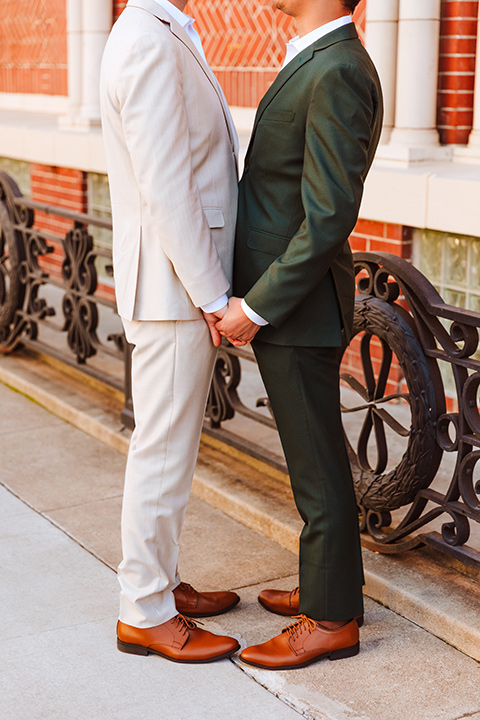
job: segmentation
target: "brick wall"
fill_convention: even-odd
[[[88,204],[88,190],[87,173],[76,170],[36,164],[31,164],[30,171],[31,198],[36,201],[58,206],[77,212],[87,213],[89,209]],[[55,238],[63,238],[73,227],[72,221],[53,215],[35,211],[35,228],[45,234],[49,245],[54,251],[39,259],[40,266],[53,278],[61,279],[62,263],[64,259],[64,254],[62,246]],[[105,283],[100,276],[95,296],[109,300],[114,300],[114,290],[111,283]],[[90,231],[95,237],[95,231],[93,226]],[[99,271],[99,263],[97,262],[97,274]]]
[[[477,24],[478,0],[442,0],[440,35],[440,64],[439,71],[437,123],[441,142],[445,144],[466,144],[473,124],[473,115]]]
[[[350,238],[351,247],[354,252],[388,252],[408,260],[412,258],[412,232],[410,228],[399,225],[383,222],[372,221],[367,219],[359,219]]]
[[[37,93],[55,95],[67,95],[67,52],[66,29],[66,0],[0,0],[0,92],[17,93]]]
[[[86,173],[77,170],[36,164],[31,164],[31,195],[33,200],[55,205],[78,212],[87,212],[87,196]],[[42,216],[42,229],[53,230],[53,226],[48,216]],[[67,230],[71,225],[71,221],[63,220],[61,230],[66,226]],[[56,221],[55,228],[60,227]]]
[[[78,212],[87,212],[87,190],[86,173],[77,170],[32,164],[31,169],[31,196],[33,200],[59,206]],[[43,232],[61,236],[68,232],[72,227],[72,221],[36,211],[35,215],[36,219],[35,227]],[[40,259],[41,264],[47,272],[57,277],[61,275],[61,265],[64,255],[57,242],[49,239],[49,245],[54,246],[54,252]]]

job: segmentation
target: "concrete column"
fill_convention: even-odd
[[[67,47],[68,69],[68,91],[69,101],[68,116],[65,120],[73,121],[79,114],[82,101],[82,6],[80,0],[67,0],[66,5],[67,27]]]
[[[366,47],[376,66],[382,84],[384,99],[384,122],[381,143],[388,142],[394,125],[395,115],[397,56],[398,16],[399,10],[399,0],[368,0],[366,8]]]
[[[399,22],[395,124],[391,136],[391,144],[406,145],[412,147],[438,146],[439,142],[436,121],[437,82],[439,53],[440,15],[441,0],[399,0]]]
[[[476,156],[480,156],[480,5],[479,10],[477,30],[476,62],[475,73],[474,104],[474,111],[473,128],[469,137],[468,150],[473,151]]]
[[[112,0],[82,0],[82,105],[80,115],[82,121],[88,124],[100,124],[100,117],[99,84],[101,59],[107,38],[112,26]]]
[[[113,14],[113,0],[67,0],[68,81],[69,87],[69,108],[67,116],[60,119],[60,127],[84,129],[100,124],[99,82],[101,58],[107,37],[111,29]]]

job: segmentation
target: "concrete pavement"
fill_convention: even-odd
[[[273,673],[245,667],[237,659],[203,666],[181,666],[156,657],[144,658],[120,654],[115,647],[117,584],[113,570],[119,559],[119,519],[125,457],[0,383],[0,530],[0,604],[3,622],[0,631],[0,718],[7,720],[54,719],[136,720],[145,717],[183,719],[280,720],[302,716],[322,720],[457,720],[466,717],[480,720],[480,664],[421,628],[371,600],[366,599],[366,623],[361,633],[362,648],[359,657],[337,662],[323,661],[298,671]],[[198,498],[192,496],[182,537],[181,572],[185,580],[204,590],[219,587],[237,589],[243,602],[228,615],[204,621],[209,630],[236,634],[243,646],[266,639],[286,626],[285,619],[266,613],[255,600],[260,588],[267,586],[289,588],[296,584],[296,555],[272,540],[240,523]]]
[[[213,665],[177,665],[158,658],[139,658],[119,653],[115,647],[115,613],[117,602],[117,583],[113,572],[47,520],[2,488],[0,492],[0,538],[1,568],[0,602],[3,620],[0,636],[0,717],[4,720],[81,720],[139,720],[146,717],[196,720],[257,717],[273,720],[293,720],[297,713],[238,670],[230,661],[223,661]]]

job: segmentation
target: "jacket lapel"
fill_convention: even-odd
[[[264,111],[276,95],[280,90],[300,68],[310,61],[316,52],[344,40],[359,38],[354,23],[352,22],[333,31],[322,37],[297,55],[286,67],[281,70],[272,84],[260,102],[255,119],[253,131],[255,131],[257,125]]]
[[[135,7],[143,9],[152,14],[165,24],[169,26],[171,31],[184,46],[192,53],[202,70],[214,89],[220,102],[223,111],[231,144],[236,160],[238,159],[238,139],[234,124],[225,97],[218,81],[208,65],[204,60],[187,33],[155,0],[130,0],[126,7]]]

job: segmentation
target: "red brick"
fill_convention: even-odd
[[[374,236],[375,237],[385,237],[385,223],[364,219],[358,219],[354,232],[357,234]]]
[[[437,124],[439,128],[446,127],[457,127],[455,128],[464,127],[472,127],[473,117],[473,109],[469,110],[451,109],[441,108],[438,113]]]
[[[447,412],[457,412],[458,410],[458,403],[455,397],[452,397],[446,396],[446,408]]]
[[[445,128],[439,130],[440,134],[440,139],[443,144],[451,144],[466,145],[468,142],[469,136],[471,132],[471,128],[458,129],[456,128]]]
[[[475,57],[461,57],[455,58],[455,64],[453,65],[452,61],[453,59],[449,56],[444,56],[439,58],[439,71],[442,72],[451,71],[453,67],[456,72],[469,73],[475,73]]]
[[[349,239],[350,245],[353,252],[366,252],[366,242],[365,238],[360,237],[352,235]]]
[[[31,189],[32,199],[81,212],[85,212],[87,208],[87,187],[85,173],[74,169],[58,168],[51,166],[44,166],[37,164],[31,164]],[[40,214],[41,228],[47,230],[57,230],[62,233],[71,228],[71,221],[59,220],[52,220],[51,217]]]
[[[463,17],[476,18],[478,10],[478,0],[442,0],[442,16],[452,18]]]
[[[462,108],[471,109],[473,104],[473,92],[452,92],[440,91],[438,94],[438,105],[443,108],[456,109]]]
[[[440,55],[457,54],[462,54],[471,55],[475,54],[476,48],[476,37],[457,37],[447,36],[440,39]]]
[[[451,35],[476,36],[477,30],[477,19],[472,17],[468,19],[461,17],[457,17],[455,18],[443,18],[441,24],[441,36]]]
[[[407,243],[403,242],[401,246],[401,257],[406,260],[411,260],[412,256],[413,248],[413,243]]]
[[[386,238],[390,240],[402,241],[404,238],[403,233],[404,229],[401,225],[386,223]]]
[[[402,256],[402,249],[403,243],[396,241],[380,240],[376,239],[372,239],[370,243],[370,250],[373,252],[388,252],[398,256]]]
[[[125,7],[126,5],[127,0],[113,0],[113,17],[114,21],[116,21]]]

